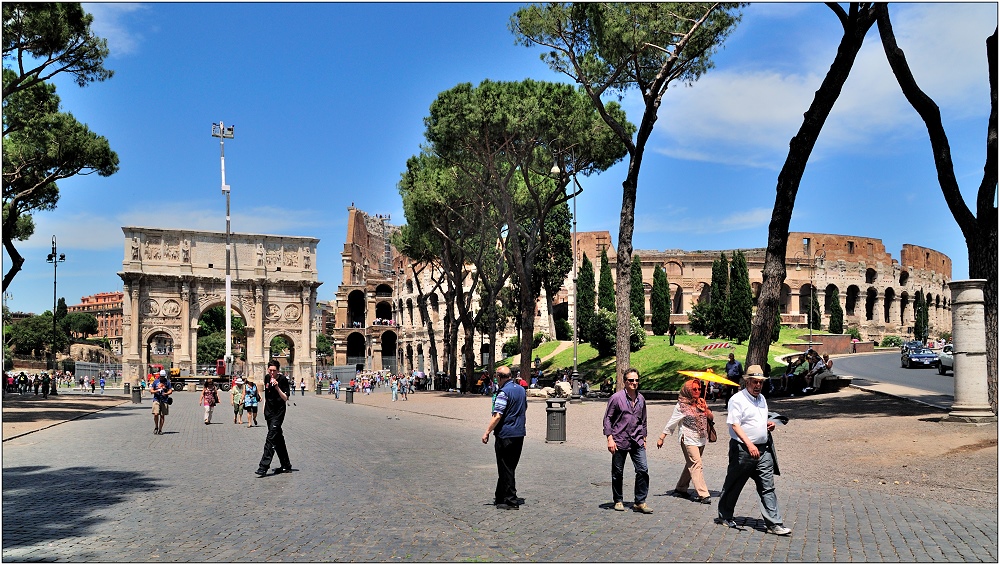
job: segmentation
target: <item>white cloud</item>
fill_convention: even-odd
[[[675,86],[665,95],[650,150],[680,159],[779,169],[792,139],[831,63],[840,34],[801,42],[788,41],[782,46],[788,54],[786,59],[748,69],[744,67],[718,68],[708,73],[691,87]],[[898,43],[905,53],[920,86],[938,103],[946,117],[984,116],[989,107],[984,39],[994,31],[997,21],[995,4],[893,4],[890,8]],[[829,153],[890,150],[889,140],[923,134],[923,125],[903,96],[885,58],[877,30],[874,25],[855,63],[850,76],[823,129],[812,158],[821,159]],[[623,103],[631,116],[640,117],[641,103],[633,91]],[[780,41],[780,22],[774,22],[776,41]],[[800,67],[789,70],[788,64],[801,59]],[[825,48],[820,41],[833,41]]]
[[[129,15],[149,8],[140,4],[128,3],[83,3],[83,7],[85,11],[93,15],[92,30],[99,36],[107,40],[111,56],[128,55],[136,51],[143,38],[142,34],[129,28],[125,21]]]
[[[59,249],[110,250],[123,248],[124,238],[121,226],[129,226],[221,232],[225,232],[225,215],[219,211],[200,207],[196,204],[155,204],[146,209],[133,209],[119,213],[104,215],[92,212],[72,212],[64,211],[54,214],[44,212],[34,215],[35,233],[28,241],[17,244],[18,249],[51,248],[51,234],[57,235]],[[310,209],[299,210],[264,206],[231,215],[231,230],[235,233],[262,233],[296,235],[307,235],[311,228],[331,223],[322,219],[320,210]]]
[[[757,208],[736,212],[720,219],[713,218],[710,222],[703,217],[693,218],[683,217],[687,210],[679,207],[662,215],[636,214],[635,231],[641,233],[683,233],[699,235],[738,231],[758,228],[766,225],[771,221],[772,209]]]

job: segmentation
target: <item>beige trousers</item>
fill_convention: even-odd
[[[711,496],[704,478],[703,473],[701,454],[702,454],[705,446],[689,445],[682,442],[681,443],[682,452],[685,460],[685,467],[676,485],[676,490],[684,492],[688,490],[689,484],[694,487],[698,496],[703,498]]]

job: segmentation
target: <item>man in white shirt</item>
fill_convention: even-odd
[[[736,504],[747,479],[753,479],[760,499],[762,513],[768,532],[777,535],[789,535],[792,530],[782,525],[774,484],[775,461],[769,435],[775,424],[769,420],[766,399],[760,394],[765,380],[762,368],[758,365],[751,365],[744,378],[746,387],[729,399],[727,421],[730,436],[729,459],[726,479],[719,499],[717,523],[737,527],[733,517]]]

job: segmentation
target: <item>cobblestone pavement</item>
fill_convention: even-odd
[[[212,425],[204,425],[195,392],[178,392],[162,436],[152,435],[149,398],[138,405],[128,403],[3,442],[3,561],[258,561],[541,561],[545,562],[676,561],[997,561],[997,506],[924,498],[874,485],[854,483],[809,467],[799,470],[791,448],[777,480],[778,498],[791,537],[766,535],[751,482],[736,507],[738,530],[715,525],[716,499],[710,507],[668,496],[682,465],[674,437],[665,449],[649,451],[652,515],[614,512],[610,504],[610,459],[601,436],[602,401],[567,406],[567,443],[545,443],[546,404],[534,401],[529,405],[528,433],[518,474],[518,493],[527,500],[519,511],[496,510],[491,504],[496,475],[493,446],[480,443],[490,407],[489,397],[425,392],[392,404],[386,392],[356,396],[354,405],[325,395],[294,396],[284,425],[294,473],[254,477],[267,427],[236,427],[226,403],[217,408]],[[778,430],[778,446],[804,444],[818,451],[817,462],[838,460],[831,444],[810,442],[793,423]],[[725,475],[725,442],[706,449],[706,478],[715,498]],[[672,410],[672,403],[650,403],[650,438],[654,438]],[[631,476],[626,471],[626,501],[630,506]]]

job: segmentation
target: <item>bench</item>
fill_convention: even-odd
[[[840,375],[831,375],[833,376],[828,376],[823,379],[819,392],[824,393],[828,393],[837,392],[844,388],[848,387],[852,383],[853,377]]]

